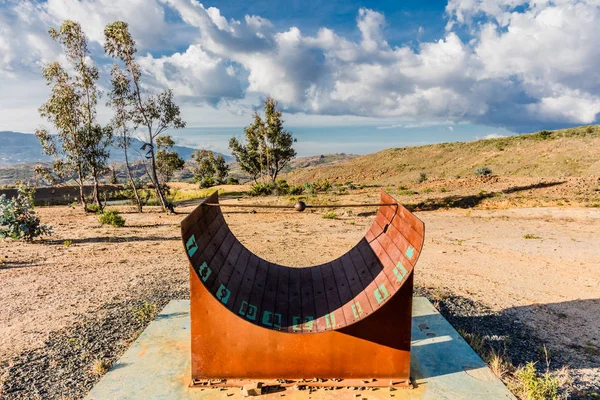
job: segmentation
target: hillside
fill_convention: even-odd
[[[357,157],[358,155],[341,153],[334,154],[324,154],[312,156],[300,157],[293,159],[290,163],[281,173],[288,173],[297,169],[300,169],[318,166],[331,165],[350,160]],[[251,177],[240,168],[238,162],[232,162],[230,165],[230,176],[238,179],[243,182],[251,179]]]
[[[476,167],[489,167],[495,175],[521,177],[556,177],[600,175],[600,126],[588,126],[561,130],[550,132],[545,131],[537,133],[471,142],[459,142],[389,149],[330,165],[311,167],[295,170],[285,175],[290,182],[299,183],[321,179],[326,179],[336,182],[353,182],[383,184],[393,184],[414,182],[423,171],[430,178],[450,178],[474,176]]]
[[[28,163],[50,162],[53,160],[43,153],[41,145],[35,135],[8,131],[0,131],[0,161],[0,166],[13,166]],[[138,151],[143,143],[137,139],[133,139],[131,149],[130,156],[132,160],[142,159],[143,154]],[[123,150],[111,146],[110,150],[111,158],[111,163],[119,163],[124,162]],[[196,149],[183,146],[174,146],[174,150],[178,152],[181,157],[187,160]],[[228,162],[234,159],[229,155],[223,155]]]

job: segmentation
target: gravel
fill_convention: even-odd
[[[584,364],[591,368],[598,368],[598,361],[582,355],[576,351],[554,351],[552,344],[539,338],[526,324],[510,311],[497,312],[483,304],[445,290],[437,288],[416,287],[414,295],[427,297],[456,330],[460,333],[476,334],[483,338],[487,349],[492,348],[499,354],[504,354],[512,363],[515,367],[522,366],[530,362],[534,362],[539,372],[551,371],[557,373],[562,369],[574,366],[580,367]],[[561,396],[572,399],[585,399],[595,400],[600,399],[600,381],[590,376],[570,370],[571,384],[561,387]],[[548,361],[546,355],[545,348],[548,352]]]
[[[82,399],[101,377],[95,370],[94,364],[101,360],[112,366],[150,321],[142,320],[136,316],[135,310],[147,303],[155,306],[155,315],[171,300],[189,298],[189,291],[181,288],[186,286],[170,285],[163,283],[154,283],[140,298],[123,300],[104,305],[94,313],[80,316],[80,321],[71,328],[55,332],[49,336],[43,347],[24,352],[0,366],[3,376],[0,382],[0,399]]]

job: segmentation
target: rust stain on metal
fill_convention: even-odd
[[[191,213],[182,223],[182,238],[190,263],[192,360],[191,373],[193,381],[224,380],[230,382],[262,379],[311,380],[316,377],[335,383],[332,379],[357,380],[375,380],[384,386],[409,385],[410,343],[413,278],[413,269],[423,246],[424,224],[385,192],[381,192],[381,204],[374,222],[362,240],[346,254],[328,263],[301,269],[290,268],[262,260],[243,246],[229,229],[219,207],[210,207],[205,204],[219,204],[216,192]],[[352,386],[346,383],[336,386]]]

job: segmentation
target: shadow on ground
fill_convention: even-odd
[[[567,367],[573,371],[574,387],[568,398],[587,399],[589,394],[600,393],[600,376],[582,378],[576,371],[585,368],[600,370],[600,332],[590,332],[585,322],[579,317],[586,314],[590,318],[597,318],[597,313],[593,310],[600,310],[600,299],[582,300],[510,308],[497,312],[482,304],[462,296],[436,288],[427,288],[417,287],[414,296],[426,296],[461,335],[469,334],[484,340],[479,349],[474,349],[479,353],[489,353],[492,348],[496,353],[503,354],[516,366],[534,362],[539,371],[543,372],[547,369],[546,349],[548,353],[549,368],[552,372]],[[540,329],[548,329],[557,339],[549,341],[541,338]],[[585,332],[590,334],[585,338],[581,335],[566,337],[566,332]],[[565,329],[568,324],[571,329]]]
[[[441,198],[432,199],[428,199],[422,202],[405,204],[405,207],[411,211],[433,211],[442,208],[473,208],[480,204],[483,200],[517,192],[552,187],[566,183],[566,181],[556,181],[554,182],[545,182],[523,186],[517,186],[500,191],[494,192],[487,192],[483,191],[477,194],[464,196],[449,196]]]
[[[178,235],[174,235],[172,236],[104,236],[92,237],[76,239],[70,239],[71,244],[98,243],[111,243],[134,242],[154,241],[158,242],[165,241],[174,241],[172,240],[180,241],[181,237]],[[61,240],[53,240],[45,240],[44,243],[63,246],[65,241]]]

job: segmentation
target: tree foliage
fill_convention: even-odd
[[[99,76],[98,70],[91,60],[87,46],[87,39],[79,23],[66,19],[58,31],[53,28],[48,31],[52,38],[62,45],[66,58],[74,72],[74,77],[70,75],[60,63],[54,62],[43,67],[43,75],[51,89],[50,97],[39,109],[40,115],[53,124],[57,132],[57,136],[52,136],[45,128],[35,131],[45,153],[56,158],[52,168],[38,171],[48,178],[53,175],[55,180],[69,178],[75,179],[80,188],[80,202],[85,207],[85,198],[83,188],[87,177],[91,175],[94,188],[93,195],[95,203],[100,207],[99,187],[100,177],[108,172],[109,146],[112,140],[112,130],[110,126],[101,126],[96,120],[96,108],[98,97],[97,83]]]
[[[106,54],[121,62],[125,70],[119,73],[127,78],[119,82],[125,86],[121,90],[121,97],[124,102],[123,108],[128,112],[123,114],[124,122],[131,123],[134,130],[144,130],[143,137],[144,145],[142,149],[147,152],[146,157],[150,164],[150,175],[162,207],[165,211],[169,208],[158,176],[158,167],[156,157],[156,140],[170,128],[184,128],[185,124],[180,115],[180,110],[173,100],[173,94],[171,90],[166,90],[156,95],[144,94],[141,88],[141,71],[139,65],[135,59],[135,55],[137,51],[135,42],[128,29],[128,24],[122,21],[117,21],[107,25],[104,31],[105,40],[104,47]],[[120,70],[119,66],[115,66],[112,71]],[[113,80],[117,73],[113,72]]]
[[[196,166],[193,171],[195,181],[199,183],[201,187],[210,187],[219,184],[225,183],[229,170],[229,168],[222,154],[216,154],[209,150],[201,149],[202,150],[197,150],[192,154],[192,158],[195,162]]]
[[[157,150],[156,156],[157,168],[164,184],[172,179],[175,172],[183,169],[185,165],[185,160],[181,158],[177,152],[172,149],[175,143],[171,136],[166,135],[157,138],[156,141]]]
[[[143,204],[138,190],[138,186],[132,172],[132,166],[129,159],[129,152],[132,142],[132,131],[129,105],[132,96],[130,82],[126,74],[115,63],[111,71],[111,88],[107,105],[113,109],[114,113],[111,123],[114,129],[117,147],[123,149],[125,161],[131,192],[136,202],[138,211],[141,213],[143,209]]]
[[[265,113],[264,118],[256,111],[253,117],[254,121],[245,128],[245,143],[240,142],[236,137],[230,139],[229,146],[236,160],[244,171],[250,174],[255,181],[260,177],[265,176],[269,177],[271,181],[275,182],[280,171],[297,155],[292,145],[296,141],[290,133],[283,128],[282,111],[277,109],[277,103],[271,96],[264,101]]]

